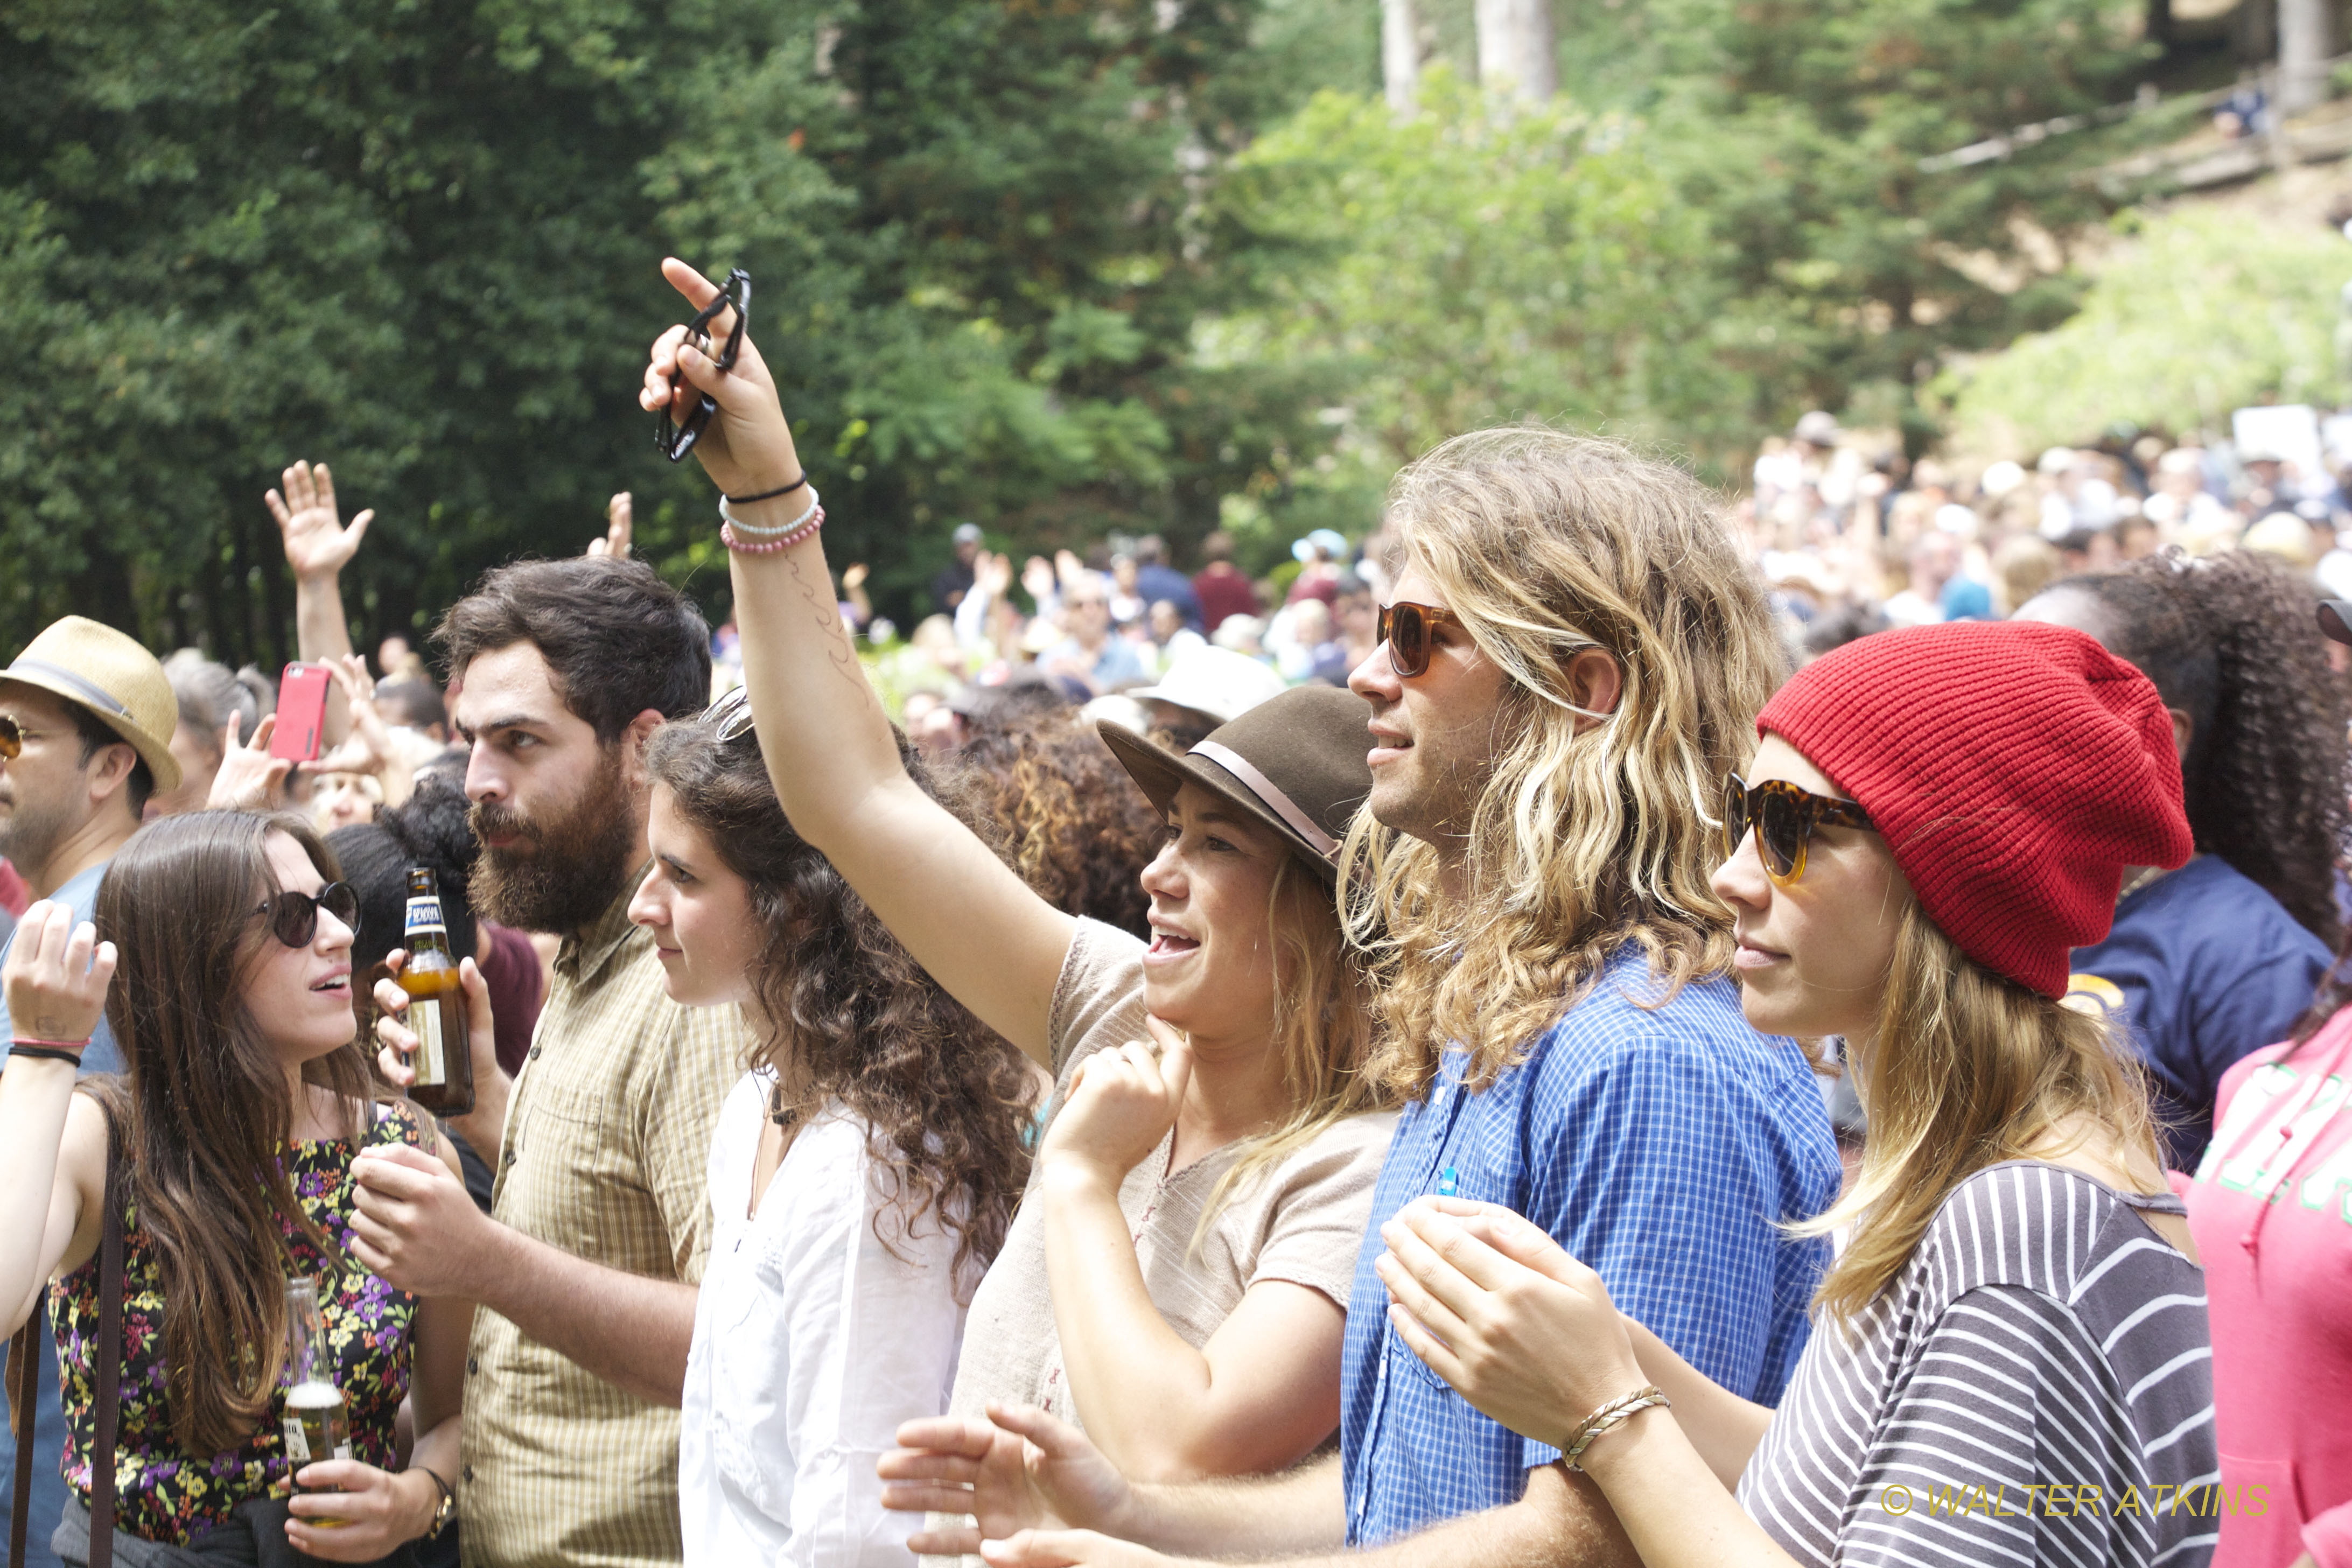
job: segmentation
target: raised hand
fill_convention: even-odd
[[[1074,1072],[1064,1104],[1055,1116],[1039,1157],[1050,1170],[1076,1167],[1115,1188],[1149,1154],[1174,1123],[1191,1076],[1192,1058],[1188,1039],[1155,1017],[1146,1019],[1153,1041],[1130,1043],[1087,1057]]]
[[[278,810],[285,806],[285,781],[295,765],[291,761],[270,756],[269,746],[276,724],[275,713],[262,717],[249,741],[242,746],[236,742],[237,721],[229,721],[221,738],[223,761],[215,775],[205,805],[211,809]]]
[[[775,384],[748,331],[743,337],[733,370],[722,374],[712,359],[687,342],[684,323],[668,329],[653,343],[640,394],[640,405],[650,414],[668,406],[673,418],[682,422],[694,411],[699,395],[709,395],[719,407],[692,450],[707,472],[725,495],[755,495],[780,489],[800,478],[802,471]],[[672,257],[662,263],[663,275],[698,312],[718,297],[719,289],[692,267]],[[713,318],[707,329],[711,342],[723,342],[735,323],[731,308]],[[796,511],[807,500],[797,492],[781,500]]]
[[[321,660],[346,697],[352,730],[348,740],[312,763],[313,773],[353,773],[376,776],[384,781],[386,805],[397,805],[407,796],[406,764],[400,761],[387,728],[375,705],[375,683],[362,657],[354,654]],[[401,774],[397,796],[388,771]]]
[[[0,975],[16,1037],[72,1048],[86,1045],[102,1017],[106,994],[118,960],[112,942],[99,942],[93,923],[77,920],[71,906],[45,899],[31,905],[20,921]]]
[[[609,556],[626,558],[631,552],[633,531],[633,504],[631,492],[616,492],[609,500],[607,511],[607,531],[604,537],[591,541],[585,552],[588,556]]]
[[[264,498],[279,529],[287,563],[298,580],[333,577],[354,555],[374,514],[373,510],[362,510],[347,528],[341,523],[331,472],[324,462],[314,467],[299,459],[280,476],[284,492],[272,489]]]

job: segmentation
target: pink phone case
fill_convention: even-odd
[[[294,662],[283,667],[270,752],[275,757],[299,763],[316,760],[320,752],[326,697],[332,679],[325,666]]]

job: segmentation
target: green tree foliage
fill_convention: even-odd
[[[1956,398],[1956,423],[1976,441],[2022,451],[2082,441],[2118,421],[2174,432],[2226,431],[2231,409],[2263,401],[2334,403],[2346,392],[2335,346],[2340,291],[2352,278],[2352,247],[2326,228],[2265,225],[2227,209],[2186,208],[2147,222],[2132,244],[2103,268],[2076,315],[2054,331],[2024,338],[2006,351],[1948,376],[1940,389]]]
[[[1648,136],[1621,117],[1591,115],[1563,100],[1534,109],[1486,99],[1441,65],[1424,79],[1420,113],[1400,121],[1378,98],[1326,91],[1237,160],[1222,194],[1224,210],[1259,254],[1289,258],[1265,282],[1265,304],[1203,327],[1203,356],[1212,363],[1283,364],[1311,377],[1330,400],[1318,416],[1339,437],[1332,450],[1285,451],[1228,510],[1228,521],[1260,538],[1260,553],[1321,522],[1360,532],[1376,514],[1379,494],[1396,468],[1450,434],[1529,417],[1723,455],[1747,433],[1721,417],[1746,401],[1720,374],[1724,305],[1704,220],[1680,204],[1656,169]]]
[[[709,602],[725,596],[706,486],[657,459],[634,395],[645,342],[681,312],[654,270],[666,250],[755,276],[754,318],[818,468],[843,552],[874,553],[884,595],[927,576],[962,517],[1039,543],[1089,535],[1116,521],[1194,531],[1305,415],[1280,374],[1196,374],[1187,352],[1192,317],[1224,298],[1201,216],[1202,174],[1245,139],[1271,86],[1240,70],[1257,9],[1244,0],[1105,0],[1087,7],[974,0],[293,0],[261,10],[214,1],[28,0],[0,14],[0,334],[12,369],[0,442],[0,641],[13,646],[66,609],[99,612],[159,647],[200,640],[227,658],[284,658],[291,597],[259,493],[295,456],[331,460],[346,503],[381,513],[345,590],[366,633],[415,628],[488,565],[522,552],[571,553],[594,533],[605,493],[634,489],[646,551]]]

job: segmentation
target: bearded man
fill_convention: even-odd
[[[467,1565],[671,1564],[683,1559],[677,1500],[678,1405],[711,1221],[705,1189],[709,1136],[749,1041],[735,1008],[688,1009],[668,1001],[651,933],[628,921],[627,903],[647,864],[646,742],[664,721],[702,710],[711,681],[708,627],[696,608],[639,561],[593,556],[500,567],[447,613],[434,637],[452,668],[455,729],[471,750],[465,785],[481,855],[469,883],[474,909],[498,922],[562,937],[552,985],[521,1071],[509,1087],[494,1068],[462,1131],[499,1152],[492,1213],[482,1216],[440,1162],[404,1150],[361,1163],[358,1235],[390,1283],[422,1295],[466,1297],[478,1303],[468,1353],[458,1514]],[[378,1000],[397,1011],[399,994],[387,982]],[[414,1044],[403,1028],[383,1031],[394,1047]],[[467,976],[473,1004],[487,1002],[478,976]]]

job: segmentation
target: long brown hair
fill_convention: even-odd
[[[1754,746],[1753,720],[1783,673],[1780,649],[1760,587],[1732,545],[1719,498],[1677,467],[1640,457],[1623,445],[1528,426],[1475,433],[1444,442],[1396,477],[1388,510],[1407,561],[1430,577],[1478,649],[1510,679],[1495,727],[1496,757],[1470,823],[1467,904],[1439,896],[1437,852],[1359,812],[1342,853],[1351,935],[1381,961],[1386,1033],[1378,1072],[1386,1088],[1416,1097],[1432,1082],[1446,1041],[1464,1043],[1472,1086],[1486,1085],[1629,944],[1640,946],[1668,995],[1687,980],[1723,972],[1732,955],[1731,913],[1712,892],[1722,779]],[[1576,654],[1597,647],[1616,660],[1623,680],[1615,713],[1594,724],[1578,713],[1566,670]]]
[[[822,855],[795,831],[782,812],[752,735],[720,742],[711,722],[665,724],[647,745],[647,769],[729,869],[743,879],[767,940],[750,967],[750,984],[774,1032],[754,1047],[751,1068],[799,1067],[803,1094],[841,1102],[868,1127],[868,1152],[894,1179],[898,1224],[908,1235],[925,1218],[960,1233],[954,1269],[960,1280],[975,1278],[1000,1250],[1030,1163],[1025,1138],[1037,1091],[1024,1057],[937,985]],[[901,735],[900,758],[915,784],[986,840],[993,838],[961,792],[938,780]],[[877,1213],[877,1240],[892,1245]]]
[[[1858,1053],[1852,1068],[1869,1123],[1860,1169],[1845,1195],[1826,1213],[1790,1228],[1799,1235],[1823,1235],[1852,1223],[1853,1237],[1821,1282],[1815,1300],[1834,1319],[1848,1319],[1877,1297],[1901,1273],[1946,1198],[1973,1173],[2008,1160],[2051,1157],[2059,1151],[2059,1130],[2068,1122],[2087,1122],[2116,1135],[2144,1190],[2158,1191],[2162,1177],[2145,1079],[2118,1047],[2104,1019],[2077,1012],[1975,963],[1934,923],[1915,898],[1901,916],[1871,1048]]]
[[[187,1454],[207,1454],[239,1446],[268,1412],[278,1390],[284,1333],[283,1281],[293,1267],[284,1231],[289,1224],[335,1266],[342,1251],[303,1213],[280,1161],[295,1121],[280,1059],[245,1002],[246,978],[267,935],[254,915],[277,885],[265,848],[271,833],[295,839],[324,879],[338,879],[337,862],[306,821],[291,815],[206,811],[162,818],[140,831],[111,861],[95,904],[95,927],[121,955],[106,1010],[126,1067],[123,1083],[92,1085],[127,1147],[130,1195],[159,1260],[163,1299],[163,1351],[174,1442]],[[352,1041],[304,1067],[304,1079],[332,1090],[350,1119],[349,1136],[363,1136],[374,1080],[354,1022]]]

